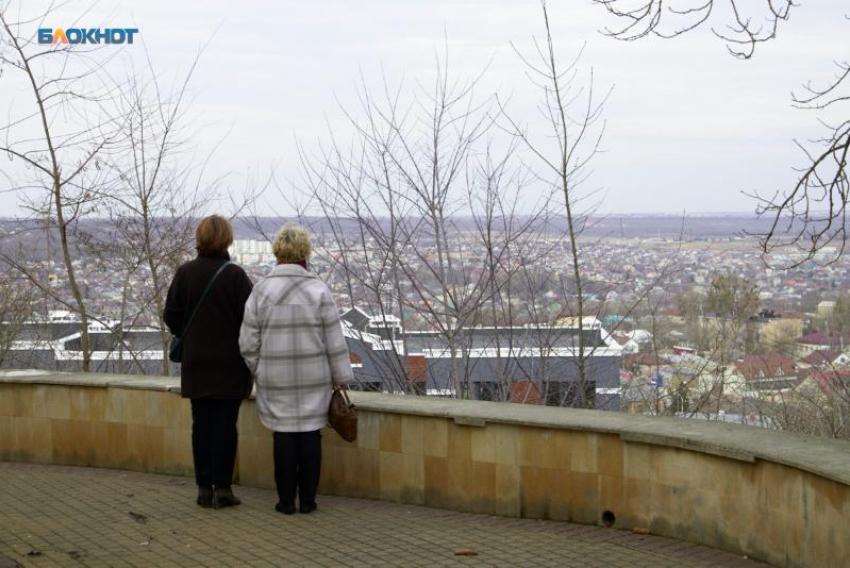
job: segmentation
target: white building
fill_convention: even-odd
[[[234,261],[243,265],[253,265],[272,264],[276,261],[269,241],[259,240],[245,240],[235,240],[229,250],[231,256]]]

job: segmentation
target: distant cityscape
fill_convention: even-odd
[[[746,217],[727,218],[658,216],[598,220],[580,239],[584,313],[576,313],[576,289],[567,241],[557,229],[526,236],[517,259],[503,260],[522,268],[510,277],[510,298],[505,300],[503,283],[496,300],[472,304],[468,314],[460,308],[451,316],[437,314],[427,298],[439,296],[442,285],[471,296],[486,269],[480,234],[459,222],[446,258],[454,264],[454,277],[441,282],[431,267],[439,251],[426,239],[397,255],[404,271],[394,286],[376,289],[366,268],[380,256],[383,245],[368,237],[355,246],[345,246],[318,222],[312,225],[315,249],[310,266],[328,282],[341,309],[359,388],[366,390],[690,416],[820,433],[821,425],[805,420],[804,406],[835,398],[850,375],[850,319],[843,316],[850,277],[845,256],[830,264],[837,251],[827,247],[813,260],[789,269],[798,259],[789,254],[762,255],[755,240],[732,228],[748,221]],[[89,312],[94,371],[175,374],[179,369],[163,364],[163,334],[152,302],[150,272],[143,264],[128,274],[114,256],[81,254],[74,262]],[[7,265],[2,270],[12,287],[30,288],[31,310],[11,334],[12,324],[6,316],[2,366],[78,370],[82,361],[79,324],[65,280],[64,266],[58,259],[32,253],[21,261],[28,273],[42,275],[60,299],[37,293]],[[271,247],[257,229],[279,227],[280,219],[256,223],[237,220],[237,237],[229,252],[256,283],[275,263]],[[13,220],[0,223],[6,255],[35,245]],[[779,406],[786,421],[792,416],[795,423],[779,424]],[[799,413],[788,413],[790,403],[799,405]],[[187,250],[173,265],[192,256]]]

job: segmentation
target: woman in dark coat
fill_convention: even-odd
[[[252,290],[252,283],[242,268],[229,263],[216,278],[182,338],[181,389],[182,397],[191,399],[192,417],[192,442],[196,481],[199,488],[198,506],[218,508],[237,505],[241,502],[233,493],[231,487],[237,447],[237,419],[241,401],[249,397],[252,389],[252,376],[240,353],[238,341],[246,302]],[[219,269],[230,260],[227,250],[233,241],[233,230],[228,220],[218,215],[203,218],[196,230],[197,258],[179,267],[169,288],[164,315],[165,321],[172,333],[179,336],[208,284]]]

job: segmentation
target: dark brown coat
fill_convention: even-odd
[[[243,399],[249,397],[252,387],[251,374],[240,353],[238,341],[246,302],[252,290],[252,283],[243,269],[234,264],[227,267],[218,277],[197,312],[183,339],[181,374],[181,389],[183,398]],[[209,281],[218,269],[229,257],[199,256],[178,268],[168,291],[164,315],[165,321],[172,333],[176,334],[180,332]]]

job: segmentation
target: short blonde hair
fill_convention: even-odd
[[[200,255],[220,255],[224,254],[233,242],[233,231],[231,223],[225,218],[219,215],[211,215],[201,220],[196,230],[196,248]]]
[[[273,253],[279,262],[299,262],[308,260],[312,251],[311,239],[307,230],[303,227],[295,223],[286,223],[278,232],[272,246]]]

